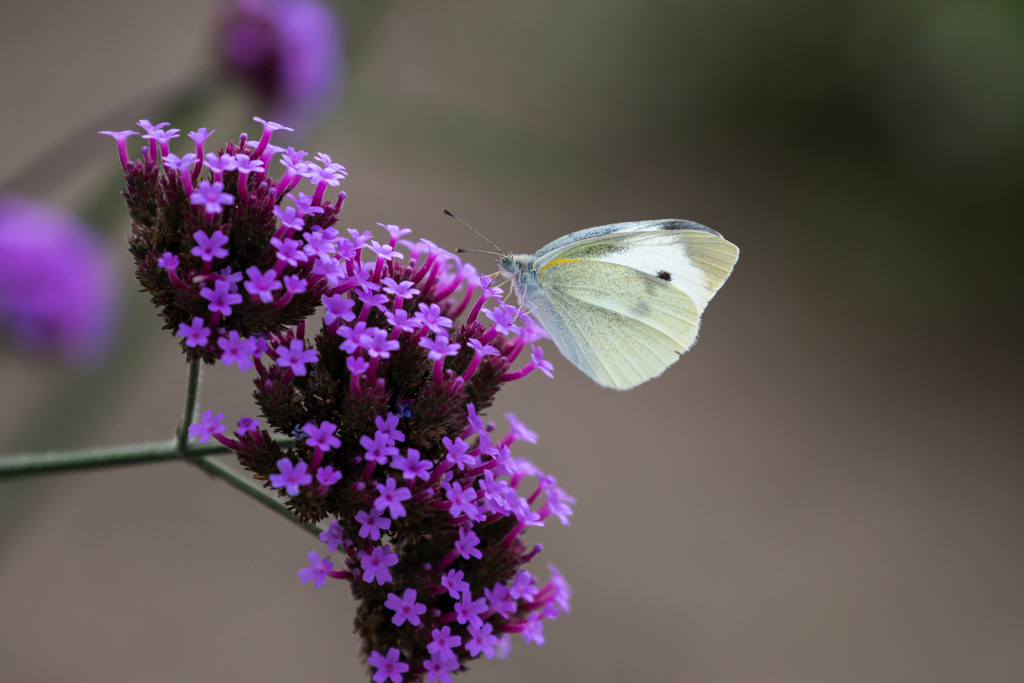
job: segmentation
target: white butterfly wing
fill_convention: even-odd
[[[545,328],[563,355],[599,384],[620,389],[631,388],[660,374],[693,344],[699,325],[699,315],[691,299],[680,290],[657,278],[615,263],[572,259],[554,262],[537,275],[542,294],[534,303],[533,315]]]
[[[694,344],[704,308],[729,276],[738,257],[738,248],[710,229],[685,221],[666,220],[618,224],[578,232],[555,241],[538,252],[527,279],[534,280],[523,287],[528,302],[562,354],[601,385],[622,389],[631,388],[660,374]]]
[[[693,222],[680,220],[661,220],[617,224],[581,231],[551,243],[539,252],[535,268],[538,274],[547,266],[564,259],[580,259],[610,262],[632,268],[667,281],[688,295],[701,313],[729,276],[738,258],[739,249],[715,231]]]

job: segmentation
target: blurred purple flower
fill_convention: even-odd
[[[0,197],[0,337],[9,338],[17,347],[36,352],[55,353],[75,363],[96,362],[109,350],[113,337],[118,295],[113,258],[107,249],[87,225],[71,214],[47,204],[19,196]]]
[[[337,103],[345,80],[342,28],[338,17],[331,8],[317,0],[239,0],[230,4],[221,19],[218,41],[220,56],[227,73],[244,82],[268,108],[273,119],[306,126]]]

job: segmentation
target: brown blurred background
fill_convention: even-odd
[[[573,612],[548,625],[543,649],[517,639],[511,660],[478,663],[462,681],[1024,681],[1024,512],[1021,219],[1024,166],[1024,10],[1018,2],[723,0],[545,2],[355,2],[340,3],[348,21],[350,78],[343,108],[302,145],[347,165],[345,227],[395,222],[449,248],[487,246],[439,211],[447,206],[510,251],[529,252],[572,230],[619,221],[671,217],[694,219],[719,230],[743,251],[735,273],[709,308],[698,345],[662,377],[626,394],[601,389],[556,355],[556,380],[534,375],[503,390],[490,418],[511,410],[540,434],[540,445],[521,449],[579,499],[572,526],[530,531],[574,586]],[[185,464],[170,464],[0,482],[0,681],[362,681],[351,600],[343,583],[317,590],[296,580],[313,538]],[[0,9],[0,180],[8,181],[59,140],[92,145],[93,132],[160,116],[158,92],[185,82],[208,62],[214,4],[195,0],[157,5],[107,0],[100,2],[44,2]],[[131,282],[126,252],[122,255],[126,300],[121,344],[112,362],[84,376],[42,360],[0,355],[0,449],[4,451],[126,443],[169,437],[177,419],[185,377],[183,358]],[[96,139],[101,152],[83,167],[60,168],[37,194],[79,208],[118,191],[114,144]],[[208,372],[201,403],[236,416],[252,413],[247,378],[233,369]],[[255,110],[233,93],[201,121],[227,140]]]

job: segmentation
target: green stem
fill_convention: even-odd
[[[195,417],[198,391],[201,373],[202,361],[195,360],[190,362],[186,389],[185,404],[182,418],[177,430],[177,448],[180,453],[185,454],[188,450],[188,427],[194,422]]]
[[[29,475],[151,463],[178,459],[182,457],[179,442],[175,440],[128,445],[124,446],[62,451],[41,452],[7,455],[0,455],[0,479]],[[185,451],[185,459],[193,459],[210,455],[221,455],[231,453],[228,448],[219,443],[187,445]],[[279,445],[286,447],[294,443],[294,438],[287,437],[274,439]]]
[[[0,479],[17,476],[48,473],[71,470],[82,470],[157,462],[181,458],[178,445],[175,441],[166,441],[123,446],[63,451],[41,452],[0,456]],[[229,449],[218,443],[193,446],[188,452],[191,457],[229,453]]]

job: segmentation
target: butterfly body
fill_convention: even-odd
[[[522,306],[543,326],[563,355],[600,385],[626,390],[659,375],[694,344],[705,307],[731,273],[740,250],[716,232],[698,223],[669,219],[611,224],[574,232],[550,243],[532,255],[502,255],[498,264],[510,280]]]

